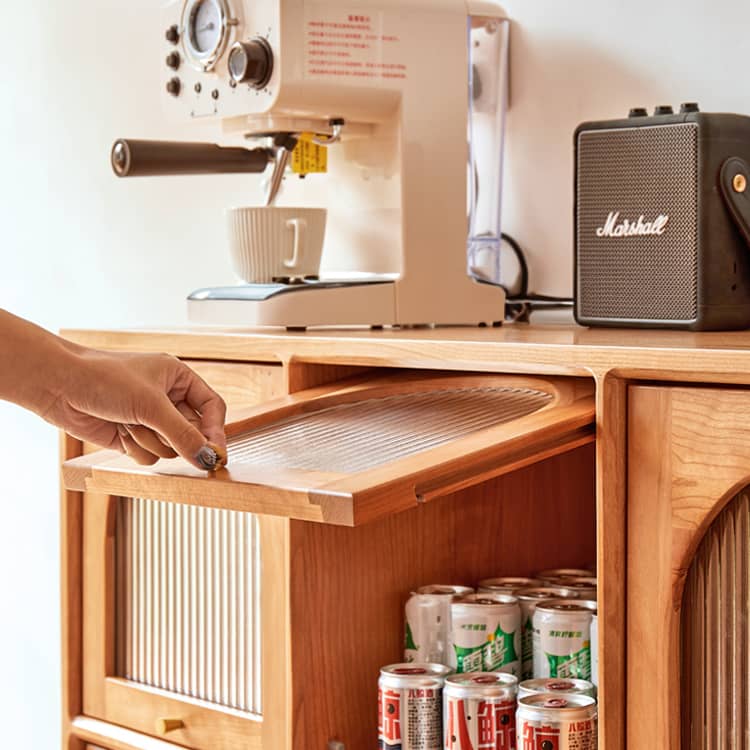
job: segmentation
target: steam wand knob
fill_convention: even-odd
[[[273,70],[274,59],[271,47],[267,40],[260,36],[248,42],[237,42],[231,47],[228,58],[228,70],[231,78],[236,84],[247,83],[256,89],[263,89],[270,80]]]

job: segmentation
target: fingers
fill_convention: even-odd
[[[159,394],[150,404],[140,422],[163,437],[176,452],[195,466],[202,469],[211,468],[201,461],[201,457],[205,455],[205,449],[208,438],[193,424],[184,416],[166,394]]]
[[[168,459],[176,457],[176,452],[170,447],[151,430],[145,427],[137,425],[126,425],[126,431],[135,442],[140,447],[157,458],[164,458]]]
[[[147,450],[137,443],[125,426],[118,425],[117,429],[122,447],[125,453],[132,458],[139,464],[150,466],[157,462],[159,457]]]
[[[224,430],[226,415],[226,405],[222,398],[214,391],[194,372],[190,371],[190,380],[184,398],[185,403],[195,412],[200,415],[200,421],[199,428],[209,441],[226,450],[226,438]]]

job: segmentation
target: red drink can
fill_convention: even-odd
[[[593,698],[583,695],[567,694],[563,695],[547,694],[536,694],[523,697],[519,700],[516,719],[517,735],[517,750],[597,750],[597,706]]]
[[[444,665],[425,663],[393,664],[381,669],[378,687],[378,750],[441,750],[442,740],[442,695],[445,678],[451,670]]]
[[[444,691],[444,750],[511,750],[516,748],[515,716],[517,704],[517,678],[511,674],[494,672],[490,673],[471,673],[454,675],[446,679]]]

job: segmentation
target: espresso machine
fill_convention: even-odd
[[[162,9],[165,33],[161,75],[165,111],[174,121],[213,120],[223,145],[120,140],[112,148],[112,167],[119,177],[243,172],[265,174],[267,205],[322,207],[329,213],[320,276],[301,280],[279,279],[270,284],[248,283],[197,291],[188,298],[190,321],[211,325],[255,327],[466,325],[496,324],[503,319],[505,295],[499,277],[503,137],[508,85],[507,71],[509,23],[502,9],[492,0],[178,0]],[[224,243],[217,216],[217,246]]]

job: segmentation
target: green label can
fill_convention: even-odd
[[[484,579],[478,583],[477,593],[484,593],[507,594],[514,595],[518,589],[534,587],[542,585],[541,581],[535,578],[519,577],[501,577],[497,578]]]
[[[473,589],[465,586],[451,585],[431,585],[422,587],[412,594],[405,607],[405,639],[404,658],[405,662],[415,662],[448,664],[451,632],[451,604],[455,599],[472,593]]]
[[[451,657],[449,664],[457,673],[480,672],[505,672],[518,677],[521,669],[520,658],[521,639],[520,620],[520,607],[516,597],[502,594],[473,594],[452,602]]]
[[[592,616],[596,611],[596,602],[560,599],[538,602],[533,617],[533,678],[573,678],[591,680],[591,628]]]
[[[554,599],[573,599],[577,598],[575,591],[559,586],[545,586],[540,587],[521,589],[515,592],[515,596],[518,598],[521,609],[521,616],[522,644],[521,648],[522,658],[522,670],[521,679],[526,680],[533,678],[533,617],[536,606],[539,601]]]
[[[582,568],[578,569],[574,568],[559,568],[557,569],[550,569],[541,571],[534,577],[546,582],[556,582],[561,578],[595,577],[595,573],[591,570]]]

